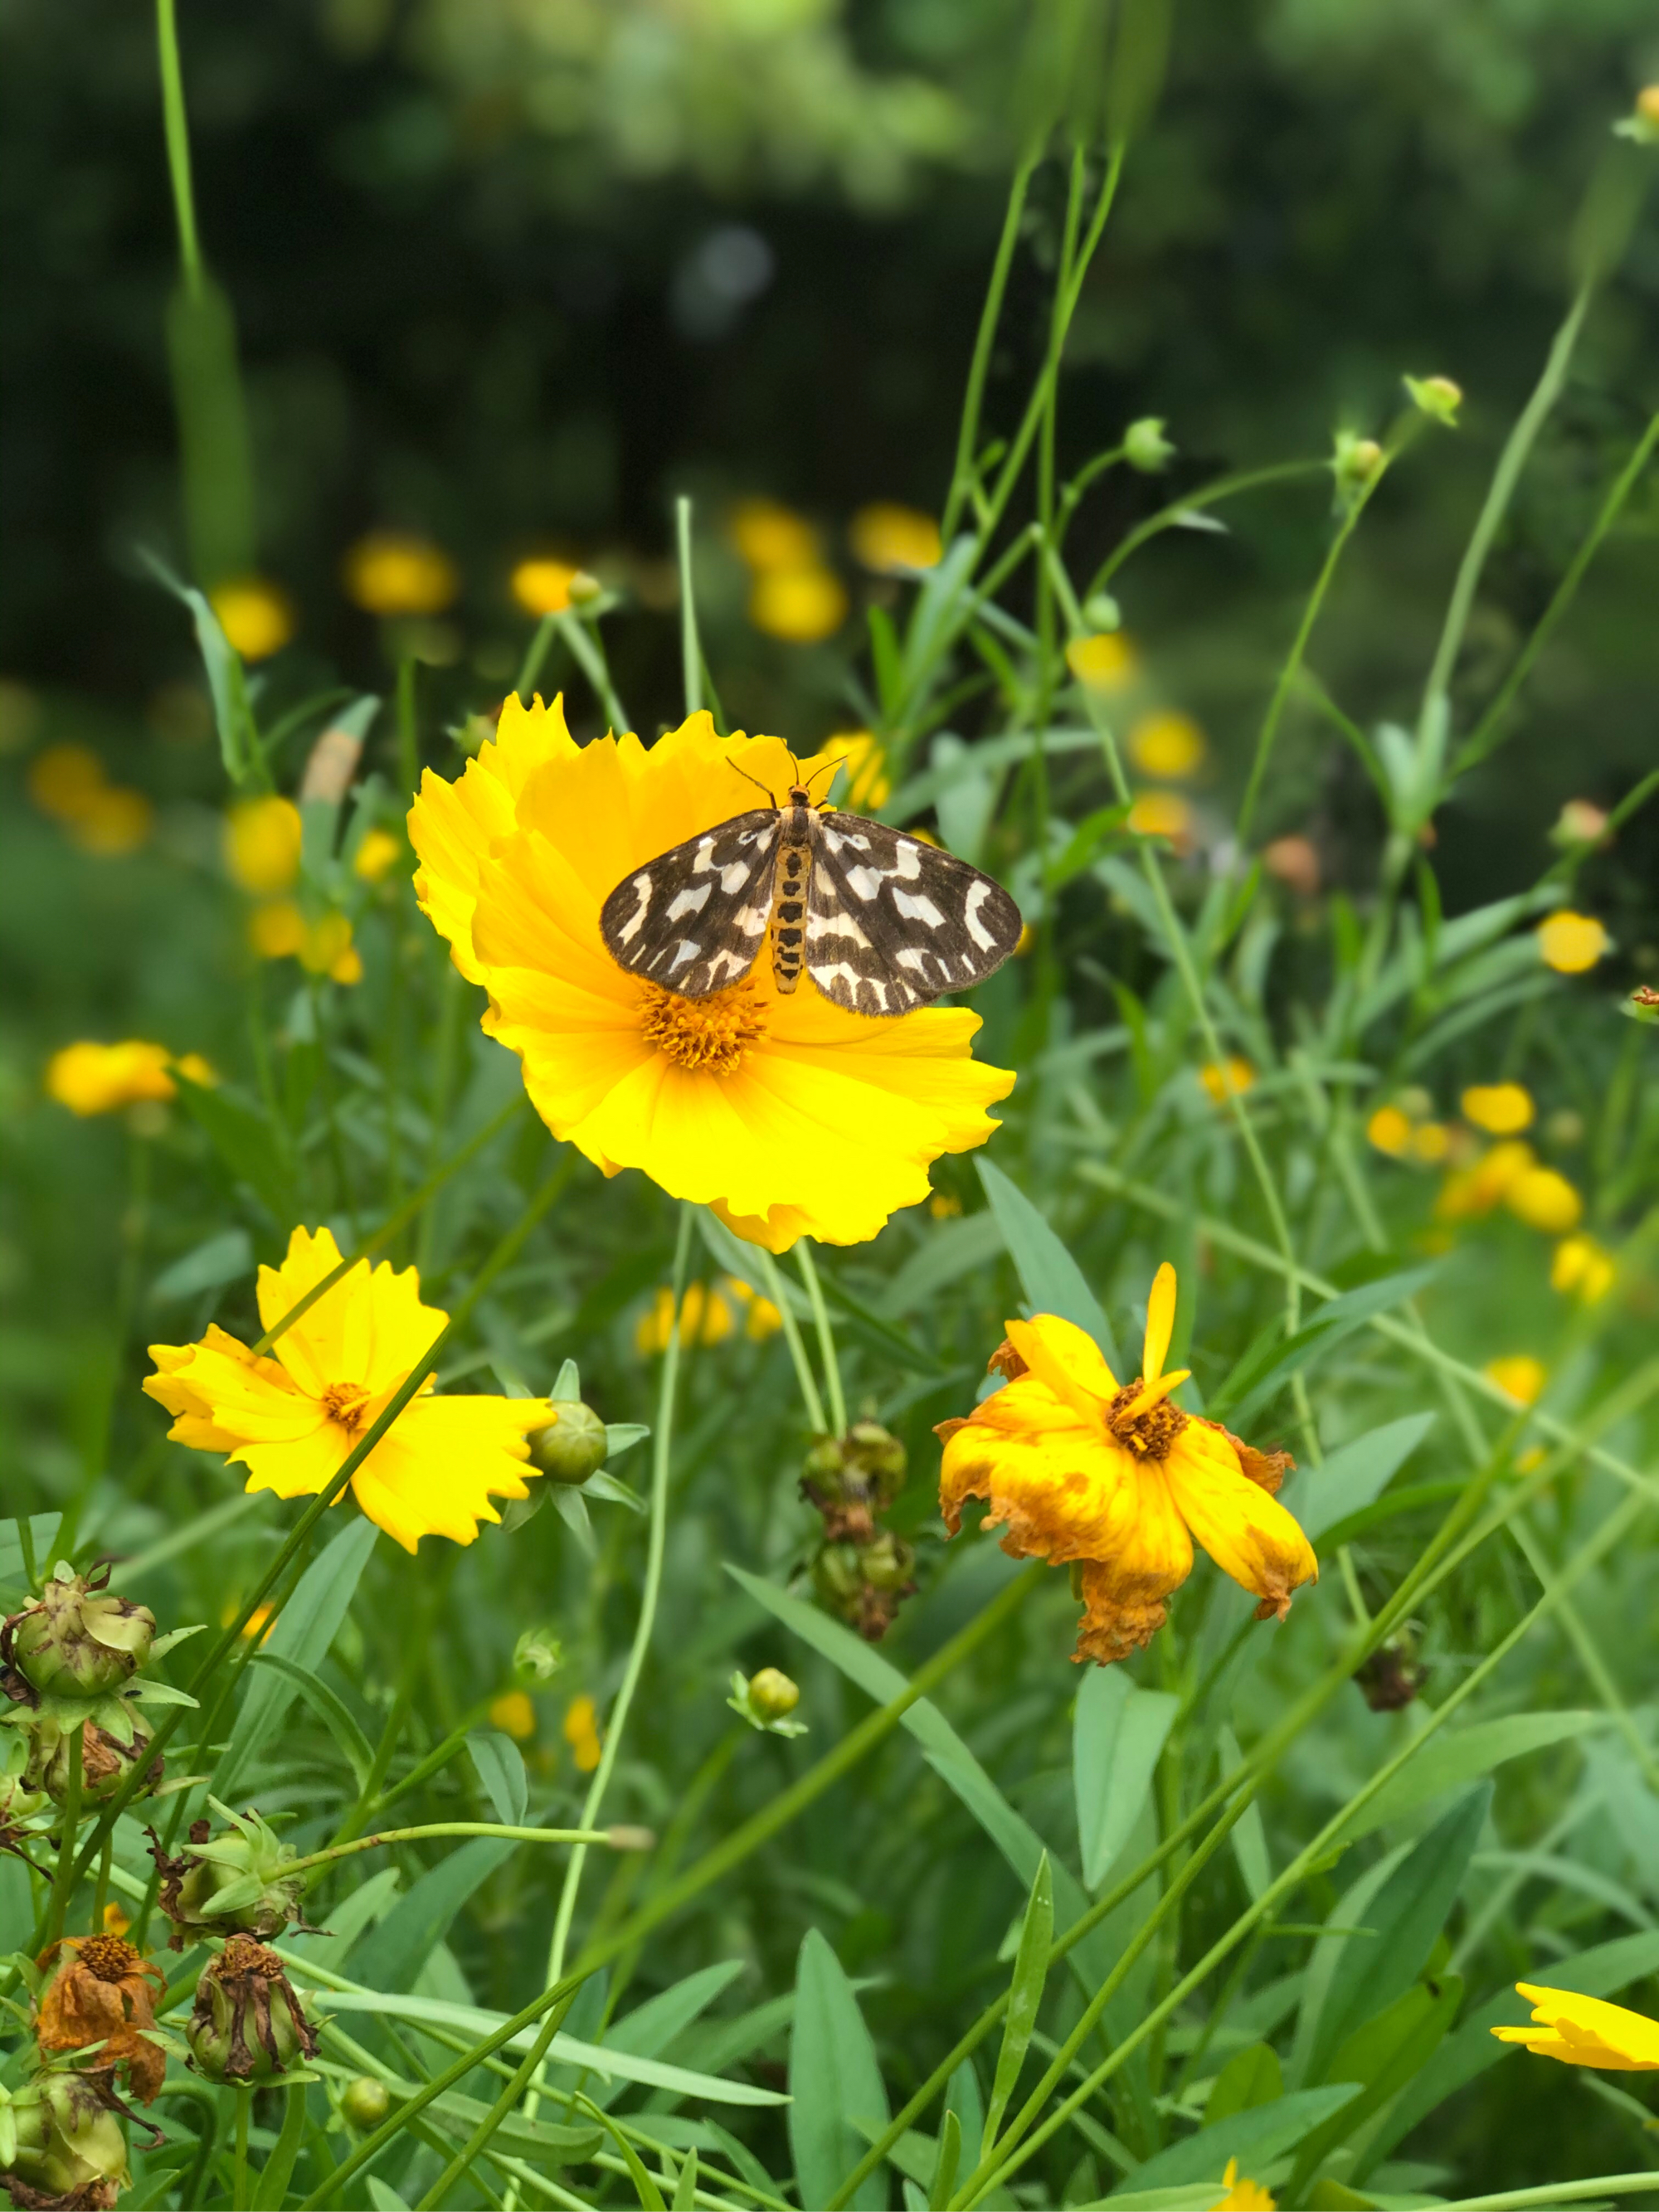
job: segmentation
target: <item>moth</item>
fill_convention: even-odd
[[[872,1017],[896,1017],[988,978],[1015,951],[1023,921],[1016,902],[988,876],[953,855],[888,826],[813,802],[807,783],[796,781],[784,803],[744,811],[660,854],[624,878],[606,897],[599,915],[603,940],[619,965],[680,996],[702,999],[749,975],[769,935],[774,976],[780,993],[794,993],[803,969],[826,998],[848,1011]]]

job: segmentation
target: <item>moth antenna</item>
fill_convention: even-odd
[[[807,781],[807,787],[810,791],[811,784],[820,775],[827,772],[833,777],[835,770],[849,759],[851,756],[837,756],[835,759],[815,769]]]
[[[769,786],[764,783],[733,762],[728,759],[726,763],[728,768],[751,782],[767,796],[769,802],[775,806],[777,802]]]

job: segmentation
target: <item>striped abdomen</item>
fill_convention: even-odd
[[[810,841],[813,817],[805,789],[793,789],[789,807],[784,808],[772,906],[772,948],[775,980],[781,994],[793,994],[797,988],[804,960],[806,905],[812,865]]]

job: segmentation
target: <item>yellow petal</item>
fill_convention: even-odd
[[[1534,2021],[1562,2039],[1564,2049],[1549,2053],[1575,2063],[1633,2069],[1659,2069],[1659,2023],[1632,2010],[1580,1994],[1545,1986],[1516,1984],[1518,1992],[1534,2004]],[[1536,2028],[1510,2033],[1530,2039]]]
[[[1103,1425],[1105,1401],[1116,1389],[1109,1368],[1085,1332],[1057,1316],[1044,1315],[1030,1321],[1006,1320],[1006,1336],[1026,1364],[1061,1403],[1070,1407],[1084,1424]]]
[[[480,1522],[499,1522],[491,1497],[526,1498],[526,1477],[537,1472],[527,1464],[526,1435],[547,1421],[548,1407],[544,1401],[483,1396],[424,1396],[410,1403],[352,1479],[352,1489],[363,1511],[410,1553],[423,1534],[440,1534],[465,1546],[475,1539]]]
[[[1131,1455],[1105,1439],[1096,1422],[1079,1420],[1036,1374],[1028,1374],[997,1390],[945,1443],[940,1477],[941,1510],[954,1533],[965,1500],[973,1496],[989,1502],[987,1526],[1006,1525],[1003,1547],[1012,1554],[1063,1561],[1098,1558],[1120,1547],[1131,1534],[1139,1505],[1137,1466]]]
[[[1176,1273],[1170,1263],[1165,1261],[1158,1270],[1148,1299],[1142,1369],[1143,1379],[1149,1384],[1160,1377],[1173,1333],[1177,1293]]]
[[[1202,1423],[1188,1423],[1163,1464],[1175,1502],[1193,1535],[1221,1569],[1283,1619],[1294,1589],[1318,1577],[1317,1560],[1298,1523],[1270,1494],[1243,1474],[1234,1450],[1224,1435]]]
[[[1189,1576],[1193,1562],[1193,1546],[1161,1465],[1122,1455],[1133,1471],[1133,1485],[1126,1485],[1127,1508],[1114,1542],[1084,1565],[1081,1579],[1085,1610],[1079,1629],[1077,1656],[1109,1663],[1146,1644],[1167,1617],[1164,1600]]]
[[[278,1338],[272,1350],[301,1389],[319,1400],[332,1384],[350,1384],[375,1395],[400,1380],[430,1346],[446,1323],[447,1315],[420,1302],[417,1273],[412,1268],[396,1273],[386,1262],[374,1269],[362,1260]],[[339,1263],[341,1257],[331,1232],[325,1226],[313,1234],[301,1227],[293,1231],[286,1259],[280,1268],[260,1267],[257,1298],[263,1324],[269,1328]]]

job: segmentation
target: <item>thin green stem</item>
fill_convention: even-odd
[[[365,1817],[374,1818],[435,1773],[465,1744],[466,1739],[487,1713],[489,1700],[483,1701],[470,1711],[467,1716],[404,1776],[386,1787],[366,1809]]]
[[[834,1436],[844,1437],[848,1429],[847,1405],[830,1318],[808,1239],[803,1236],[796,1246],[797,1261],[812,1310],[829,1399],[829,1413]]]
[[[675,530],[680,595],[682,666],[685,712],[688,717],[702,709],[704,704],[702,670],[702,665],[695,599],[692,555],[692,501],[683,495],[675,500]]]
[[[626,711],[614,688],[606,658],[596,632],[571,611],[560,611],[550,618],[593,690],[615,734],[620,734],[631,727]]]
[[[252,2093],[246,2085],[239,2083],[235,2088],[235,2125],[233,2178],[233,2203],[235,2212],[245,2212],[249,2202],[248,2179],[248,2156],[250,2118]]]
[[[556,1829],[469,1822],[441,1822],[376,1832],[337,1843],[284,1865],[283,1877],[308,1871],[366,1850],[441,1836],[488,1837],[525,1842],[541,1842],[630,1849],[634,1839],[627,1832],[592,1828]],[[624,1840],[617,1844],[618,1833]]]
[[[773,1254],[757,1247],[757,1260],[771,1302],[779,1314],[781,1329],[793,1364],[809,1427],[814,1437],[830,1434],[829,1425],[799,1326],[793,1311]]]
[[[82,1725],[73,1725],[68,1735],[68,1769],[65,1791],[60,1815],[59,1838],[51,1895],[40,1942],[32,1948],[40,1949],[61,1938],[76,1879],[76,1847],[82,1807],[84,1730]]]
[[[1329,476],[1330,463],[1323,459],[1277,464],[1231,475],[1168,504],[1128,532],[1097,572],[1082,597],[1085,599],[1105,587],[1120,568],[1150,538],[1179,525],[1183,515],[1194,510],[1200,511],[1238,494],[1267,485],[1313,475]]]
[[[526,703],[541,674],[554,638],[559,632],[557,613],[547,613],[541,617],[526,648],[514,684],[514,691]]]
[[[176,26],[174,0],[156,0],[157,30],[165,138],[179,240],[181,270],[187,291],[192,298],[200,296],[204,285],[204,272],[194,204],[188,127]]]
[[[99,1859],[98,1871],[92,1910],[92,1926],[94,1933],[102,1933],[108,1897],[112,1862],[113,1834],[112,1831],[105,1836]]]
[[[941,538],[947,546],[976,479],[975,465],[984,391],[1030,181],[1037,161],[1034,154],[1023,160],[1015,171],[975,343],[960,419],[952,477],[941,523]]]
[[[1527,2212],[1527,2208],[1549,2208],[1564,2203],[1606,2197],[1610,2191],[1639,2194],[1659,2194],[1659,2173],[1650,2171],[1597,2177],[1443,2202],[1443,2212]]]

